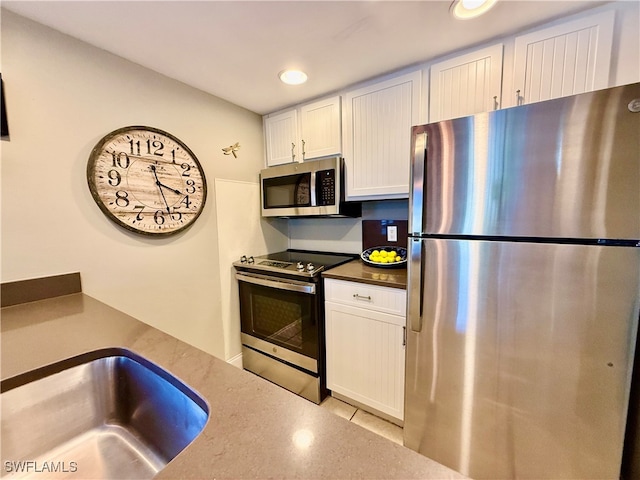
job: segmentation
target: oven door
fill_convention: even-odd
[[[246,272],[237,272],[236,277],[239,281],[241,328],[243,344],[257,350],[318,374],[319,315],[317,285],[312,283]]]

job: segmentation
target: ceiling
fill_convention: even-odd
[[[222,98],[260,114],[264,114],[338,90],[370,78],[515,33],[554,19],[608,2],[589,1],[501,0],[485,17],[464,21],[456,20],[449,14],[450,0],[405,1],[395,0],[323,1],[80,1],[22,1],[2,0],[2,7],[89,43],[155,71]],[[286,86],[276,77],[281,70],[293,67],[308,72],[309,82],[299,86]]]

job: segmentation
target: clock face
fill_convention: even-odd
[[[133,232],[151,236],[164,236],[174,234],[191,226],[202,212],[206,199],[207,190],[205,177],[201,166],[194,154],[184,143],[169,133],[151,127],[133,126],[115,130],[100,140],[91,153],[87,167],[87,179],[92,196],[104,214],[117,224]]]

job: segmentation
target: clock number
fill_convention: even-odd
[[[114,152],[112,152],[112,164],[113,168],[119,167],[120,168],[126,169],[130,166],[130,161],[129,157],[125,152],[121,152],[117,154]]]
[[[165,220],[165,219],[161,210],[157,210],[154,215],[154,220],[157,225],[160,225],[164,224]]]
[[[176,150],[174,149],[172,149],[170,153],[171,153],[172,159],[172,163],[175,164],[176,164],[176,159],[175,154]]]
[[[195,181],[191,179],[188,179],[186,182],[187,185],[186,192],[190,194],[194,194],[196,191],[195,185]]]
[[[140,155],[140,141],[136,141],[135,143],[133,139],[129,141],[130,147],[130,151],[131,155]],[[136,147],[136,151],[134,151],[134,146]]]
[[[140,210],[136,217],[135,218],[136,221],[143,221],[143,218],[142,213],[145,208],[145,206],[143,205],[136,205],[135,207],[134,205],[134,210]]]
[[[113,169],[108,172],[109,184],[114,187],[119,185],[121,182],[121,176],[119,172]]]
[[[126,191],[121,190],[116,192],[116,203],[119,207],[124,208],[125,208],[129,205],[128,192]]]
[[[165,148],[162,142],[158,140],[154,140],[153,143],[149,138],[146,143],[147,143],[147,152],[148,154],[152,154],[158,156],[162,156],[165,154],[161,151]],[[153,152],[151,151],[152,147],[156,149]]]
[[[189,208],[192,202],[189,199],[189,195],[186,195],[182,201],[180,203],[184,204],[186,208]]]
[[[191,167],[190,165],[186,163],[183,163],[180,165],[183,170],[182,176],[189,177],[190,175],[190,171]]]
[[[171,216],[172,220],[176,221],[180,221],[182,217],[182,213],[178,211],[174,208],[174,210],[171,214]]]

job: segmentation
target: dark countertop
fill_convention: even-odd
[[[465,477],[427,458],[364,429],[255,375],[237,368],[81,293],[2,308],[1,358],[3,379],[92,350],[109,347],[127,348],[164,368],[190,386],[208,401],[211,416],[201,435],[161,471],[155,478],[217,478],[343,478],[452,479]],[[314,440],[309,448],[297,448],[292,440],[294,433],[302,429],[310,430]]]
[[[325,278],[330,278],[376,285],[395,288],[406,289],[407,285],[407,271],[406,266],[401,268],[393,268],[375,267],[367,265],[360,259],[358,259],[331,269],[321,274]]]

